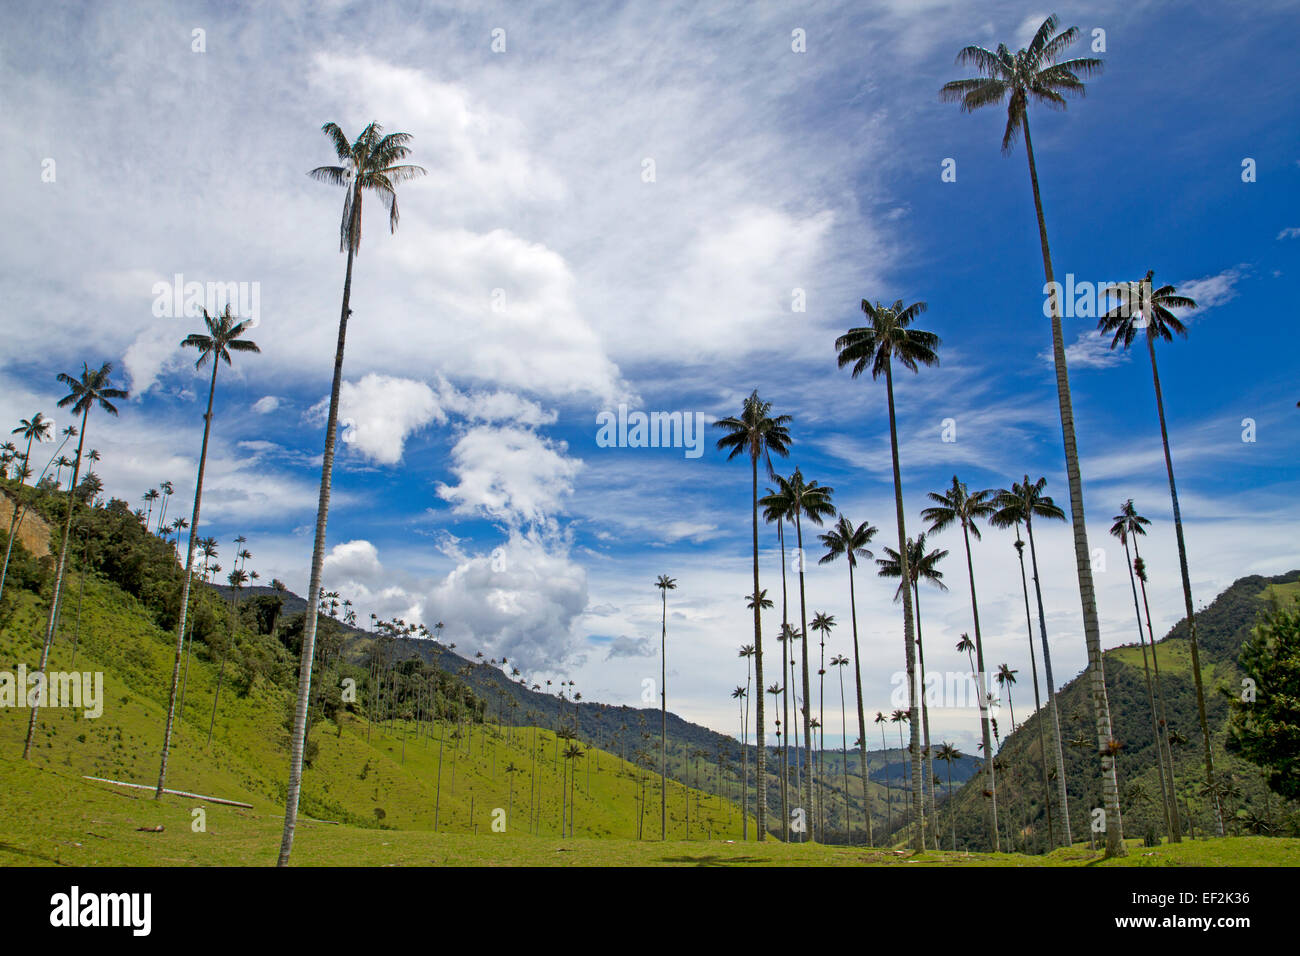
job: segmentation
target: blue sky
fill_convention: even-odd
[[[942,335],[941,367],[897,378],[908,531],[925,501],[957,474],[972,487],[1000,487],[1028,472],[1067,505],[1038,246],[1023,146],[1001,155],[1002,111],[965,115],[936,97],[963,44],[1022,46],[1049,9],[1024,3],[570,5],[521,12],[510,5],[125,5],[96,13],[58,4],[8,5],[0,38],[0,168],[5,186],[0,417],[57,414],[55,373],[112,360],[133,394],[118,420],[91,419],[108,492],[132,500],[169,478],[179,490],[168,513],[189,514],[206,382],[177,346],[195,320],[153,314],[158,281],[257,283],[259,355],[221,372],[202,528],[225,542],[243,533],[260,574],[305,591],[343,261],[335,242],[342,196],[304,173],[333,159],[319,125],[333,119],[352,136],[370,119],[414,134],[413,157],[430,175],[401,189],[402,226],[390,237],[377,202],[368,205],[354,283],[343,414],[349,421],[335,474],[326,582],[369,612],[444,624],[457,649],[509,656],[533,679],[573,678],[587,699],[636,704],[658,669],[659,573],[677,578],[668,614],[670,706],[688,718],[736,732],[729,691],[746,676],[735,650],[750,640],[748,470],[713,451],[598,447],[596,414],[617,408],[731,415],[752,388],[794,417],[792,467],[832,487],[845,514],[878,525],[877,545],[895,540],[883,385],[835,369],[833,338],[858,321],[861,298],[928,302],[922,325]],[[1069,55],[1087,55],[1097,29],[1105,31],[1104,71],[1064,113],[1034,110],[1031,120],[1057,277],[1093,282],[1138,279],[1147,269],[1199,300],[1188,338],[1158,351],[1198,603],[1244,574],[1289,571],[1296,560],[1297,334],[1288,287],[1300,248],[1300,153],[1290,51],[1297,7],[1100,3],[1056,12],[1083,35]],[[1153,570],[1152,610],[1162,633],[1182,612],[1149,363],[1107,351],[1087,318],[1065,319],[1091,545],[1108,549],[1097,575],[1104,644],[1134,639],[1127,575],[1106,528],[1126,497],[1155,521],[1143,550]],[[1018,572],[1008,537],[992,530],[974,547],[987,657],[1019,669],[1018,707],[1032,698]],[[857,596],[868,708],[886,709],[903,648],[892,588],[864,573]],[[1074,675],[1085,660],[1067,527],[1040,530],[1048,624],[1057,674]],[[943,533],[949,593],[922,595],[928,665],[941,672],[965,666],[952,647],[971,621],[959,535]],[[808,606],[837,616],[827,655],[849,652],[847,574],[842,563],[808,571]],[[974,749],[974,710],[934,708],[932,733]],[[763,529],[763,586],[780,596],[775,532]],[[941,441],[943,419],[956,421],[957,442]],[[955,160],[956,182],[941,181],[943,160]],[[1242,442],[1244,418],[1255,420],[1256,442]]]

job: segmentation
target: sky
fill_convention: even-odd
[[[428,174],[399,188],[400,226],[390,235],[381,203],[368,196],[354,277],[324,582],[368,614],[435,624],[460,653],[507,659],[531,681],[571,679],[587,701],[657,704],[662,573],[677,580],[666,607],[668,707],[686,718],[739,736],[732,688],[747,681],[739,646],[753,642],[748,464],[718,452],[712,421],[736,413],[752,389],[793,419],[791,455],[775,465],[832,487],[838,510],[879,527],[872,550],[897,543],[884,384],[836,368],[834,338],[861,321],[861,299],[928,303],[917,325],[941,336],[940,367],[895,375],[907,533],[919,531],[927,496],[958,477],[974,491],[1033,476],[1069,511],[1040,253],[1023,143],[1001,154],[1004,108],[967,114],[937,98],[942,83],[973,74],[953,61],[963,45],[1023,47],[1050,9],[1027,3],[837,3],[306,4],[6,4],[0,18],[0,178],[6,227],[0,234],[0,423],[43,413],[66,426],[56,374],[108,362],[131,397],[88,423],[106,493],[132,502],[167,479],[177,488],[167,516],[190,515],[208,380],[179,342],[202,323],[183,302],[187,282],[237,305],[261,351],[219,371],[201,520],[228,569],[240,534],[262,579],[306,591],[344,264],[336,242],[343,195],[305,173],[336,160],[320,125],[334,121],[352,138],[369,122],[412,134],[412,157]],[[1099,56],[1105,68],[1061,113],[1032,106],[1030,120],[1057,278],[1096,285],[1154,275],[1197,300],[1186,339],[1157,347],[1195,600],[1203,605],[1242,574],[1278,574],[1300,566],[1296,300],[1285,291],[1300,252],[1300,111],[1291,63],[1298,4],[1098,3],[1055,11],[1081,34],[1068,56]],[[1132,643],[1136,624],[1123,551],[1107,529],[1127,497],[1153,522],[1143,544],[1158,635],[1184,613],[1149,360],[1107,349],[1083,293],[1064,323],[1103,645]],[[989,528],[972,551],[986,661],[1019,670],[1011,702],[1021,720],[1033,702],[1024,602],[1011,535]],[[856,577],[857,620],[866,709],[892,711],[903,661],[901,608],[868,561]],[[1060,522],[1035,529],[1047,627],[1058,683],[1078,674],[1086,660],[1069,527]],[[940,675],[969,669],[955,644],[973,626],[961,533],[932,534],[948,589],[920,595],[927,666]],[[818,528],[805,528],[807,610],[836,618],[824,655],[853,655],[847,566],[819,564]],[[705,423],[693,447],[630,447],[600,425],[621,408]],[[767,683],[776,668],[782,568],[774,526],[760,527]],[[931,706],[931,735],[975,752],[978,711],[946,699]],[[836,670],[825,686],[827,746],[841,745]]]

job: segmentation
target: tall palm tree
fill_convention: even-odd
[[[925,753],[923,784],[928,775],[930,815],[936,824],[931,833],[938,849],[937,808],[934,772],[925,688],[926,668],[924,658],[923,630],[919,598],[919,583],[925,580],[944,592],[948,588],[942,583],[943,573],[937,569],[938,563],[948,555],[949,551],[937,549],[926,552],[926,536],[924,531],[915,538],[908,538],[908,569],[913,597],[916,626],[916,641],[921,679],[921,709],[924,753]],[[897,551],[885,546],[885,558],[877,560],[878,574],[883,577],[900,577],[902,570]],[[899,601],[904,585],[901,579],[893,600]]]
[[[1033,519],[1037,517],[1047,520],[1066,520],[1066,516],[1049,495],[1042,494],[1046,484],[1045,476],[1031,483],[1026,473],[1022,483],[1013,483],[1011,489],[998,492],[994,502],[996,509],[989,520],[993,526],[1004,528],[1024,523],[1030,547],[1032,575],[1035,585],[1041,644],[1043,652],[1049,716],[1052,732],[1061,823],[1064,833],[1064,847],[1072,844],[1072,835],[1066,782],[1062,736],[1049,645],[1046,633],[1044,607],[1033,532]],[[1113,772],[1113,756],[1107,751],[1102,763],[1109,760]]]
[[[753,645],[744,645],[740,648],[739,657],[746,659],[747,677],[747,683],[743,697],[744,711],[742,730],[742,840],[748,840],[748,766],[747,762],[748,752],[747,731],[749,724],[748,712],[749,708],[749,694],[751,686],[751,662],[755,653]]]
[[[662,604],[661,635],[661,801],[661,840],[666,840],[666,596],[667,590],[676,589],[675,579],[661,574],[654,584],[661,592]]]
[[[892,833],[892,780],[888,770],[887,744],[885,738],[885,729],[883,725],[888,719],[882,712],[877,711],[873,721],[880,726],[882,742],[882,758],[885,762],[885,776],[887,791],[887,836]]]
[[[380,125],[372,121],[351,144],[337,123],[328,122],[321,129],[333,145],[341,165],[316,167],[309,174],[314,179],[345,188],[340,230],[340,253],[346,253],[347,259],[322,466],[312,563],[307,599],[309,608],[315,605],[320,592],[339,407],[354,257],[360,252],[363,194],[371,190],[388,206],[390,233],[395,233],[399,220],[396,186],[426,173],[421,166],[401,163],[409,154],[410,133],[383,133]],[[296,825],[318,616],[307,613],[304,624],[284,829],[277,865],[287,866]]]
[[[953,801],[955,795],[952,791],[951,772],[953,762],[964,757],[951,743],[945,741],[940,744],[937,754],[937,758],[945,761],[947,765],[948,787],[949,794],[947,799],[952,835],[952,850],[956,853],[955,808]]]
[[[825,719],[824,710],[825,644],[826,638],[836,623],[833,616],[822,612],[816,612],[810,627],[820,633],[821,639],[820,643],[819,684],[819,716],[817,722],[822,731],[818,737],[817,768],[819,783],[823,795],[826,784],[824,762],[825,753],[824,736]],[[824,798],[817,801],[821,811],[821,829],[824,836],[825,817]]]
[[[759,573],[757,468],[759,459],[763,458],[771,472],[770,454],[787,455],[790,441],[788,425],[791,420],[789,415],[771,416],[771,403],[761,400],[756,389],[745,399],[740,416],[717,420],[712,426],[726,430],[725,435],[717,441],[717,448],[728,450],[728,461],[746,452],[751,460],[752,562],[754,594],[760,596]],[[756,833],[758,841],[764,841],[766,833],[766,799],[765,774],[766,770],[764,704],[761,692],[756,703],[756,739],[758,743],[756,758]],[[758,602],[753,602],[755,642],[755,671],[758,687],[763,687],[761,624],[761,608]]]
[[[209,536],[197,539],[197,544],[203,559],[203,570],[199,579],[206,584],[209,580],[209,575],[220,570],[220,565],[215,563],[214,559],[218,556],[219,546],[216,537]],[[194,626],[191,624],[185,650],[185,663],[182,671],[180,696],[176,712],[183,716],[187,685],[188,668],[192,652]],[[179,740],[179,728],[176,735]],[[273,581],[273,586],[278,582]]]
[[[42,413],[38,412],[29,419],[23,419],[11,432],[26,440],[26,449],[22,457],[23,466],[18,469],[19,487],[23,486],[25,479],[30,473],[30,455],[33,442],[41,442],[48,438],[54,426],[53,421],[44,417]],[[0,572],[0,596],[2,598],[16,530],[26,508],[20,508],[20,498],[16,496],[14,500],[3,568]]]
[[[147,530],[151,519],[153,504],[159,499],[160,495],[159,491],[155,488],[151,488],[141,497],[146,503],[148,508],[145,518],[145,525]]]
[[[942,100],[960,103],[964,113],[1008,100],[1007,121],[1002,140],[1002,152],[1009,154],[1019,134],[1023,131],[1051,315],[1052,349],[1065,456],[1076,564],[1088,661],[1099,759],[1102,771],[1102,789],[1107,821],[1107,856],[1126,856],[1113,752],[1116,744],[1113,738],[1105,683],[1100,634],[1082,496],[1082,485],[1061,320],[1059,288],[1055,281],[1028,119],[1028,106],[1031,100],[1054,108],[1065,109],[1065,94],[1085,92],[1081,78],[1101,72],[1102,62],[1095,58],[1078,58],[1057,62],[1061,53],[1075,42],[1079,34],[1075,26],[1057,33],[1058,21],[1054,15],[1046,18],[1027,47],[1013,54],[1003,43],[993,52],[972,44],[958,53],[957,62],[974,64],[981,76],[946,83],[939,93]]]
[[[161,535],[163,531],[166,510],[169,499],[174,493],[174,487],[172,481],[164,481],[160,483],[160,487],[162,494],[162,500],[160,508],[160,516],[159,521],[155,530],[155,534]]]
[[[1223,836],[1223,814],[1214,785],[1215,774],[1199,656],[1199,647],[1182,520],[1170,448],[1163,398],[1155,352],[1156,339],[1171,343],[1175,334],[1186,338],[1186,327],[1171,309],[1196,309],[1196,301],[1179,294],[1171,284],[1153,288],[1153,271],[1149,270],[1142,281],[1112,286],[1105,291],[1119,302],[1099,320],[1099,332],[1112,335],[1111,350],[1121,346],[1126,350],[1131,346],[1139,331],[1144,329],[1151,367],[1164,455],[1169,484],[1196,692],[1198,713],[1202,735],[1207,794],[1211,797],[1218,836]]]
[[[930,523],[930,532],[937,532],[955,524],[960,526],[964,540],[974,628],[975,651],[982,734],[984,749],[989,759],[985,760],[986,789],[990,794],[992,847],[995,853],[1000,851],[996,780],[991,743],[988,704],[989,691],[985,666],[970,539],[973,535],[978,540],[981,536],[977,521],[994,513],[993,491],[987,489],[971,493],[955,474],[950,487],[941,493],[930,492],[927,496],[934,504],[921,512],[922,519]]]
[[[1132,539],[1136,548],[1136,537],[1147,534],[1144,526],[1150,524],[1150,520],[1137,513],[1131,498],[1122,505],[1120,514],[1115,516],[1110,532],[1122,542],[1125,551],[1140,643],[1142,647],[1145,674],[1157,753],[1163,806],[1167,831],[1171,842],[1181,842],[1181,829],[1176,802],[1176,784],[1165,732],[1163,696],[1160,697],[1159,714],[1157,710],[1158,664],[1154,685],[1148,660],[1146,636],[1143,631],[1141,613],[1139,609],[1136,577],[1129,544]],[[1156,651],[1153,639],[1150,658],[1155,661]]]
[[[742,758],[744,762],[742,790],[742,797],[743,839],[747,839],[747,820],[745,803],[747,799],[747,786],[748,782],[747,765],[747,703],[748,691],[745,687],[737,686],[732,692],[731,697],[739,701],[739,707],[742,726]]]
[[[873,380],[884,374],[886,380],[899,552],[902,556],[904,581],[908,578],[906,563],[906,534],[898,448],[892,370],[894,359],[916,374],[921,365],[932,367],[939,363],[937,352],[942,340],[933,333],[913,328],[911,323],[928,308],[923,301],[905,307],[901,298],[889,307],[863,299],[860,306],[867,318],[867,325],[850,329],[835,341],[838,367],[852,366],[852,377],[857,379],[869,366]],[[903,603],[905,647],[911,730],[912,795],[914,816],[921,824],[914,836],[914,848],[920,851],[925,849],[921,783],[921,752],[917,711],[916,661],[911,590],[905,587]]]
[[[242,337],[248,328],[248,323],[235,320],[228,303],[223,313],[216,317],[203,310],[206,333],[192,333],[181,342],[182,348],[194,348],[200,352],[194,366],[200,370],[210,359],[212,364],[209,393],[196,481],[184,577],[182,587],[174,664],[160,765],[160,774],[154,798],[161,799],[164,791],[168,758],[175,716],[185,637],[185,630],[196,546],[199,542],[198,534],[205,467],[211,427],[218,370],[222,362],[232,365],[231,353],[260,353],[260,348],[255,343]],[[211,555],[216,553],[215,539],[204,539],[211,542]],[[204,546],[205,563],[210,550]],[[176,525],[177,541],[181,526]]]
[[[1036,659],[1032,621],[1028,597],[1027,580],[1024,561],[1024,543],[1020,536],[1020,522],[1017,516],[1013,522],[1016,534],[1014,545],[1018,558],[1022,581],[1022,591],[1025,613],[1033,683],[1035,704],[1034,713],[1037,714],[1041,707],[1041,700]],[[1044,721],[1040,719],[1037,723],[1041,760],[1040,765],[1044,805],[1048,828],[1048,842],[1050,848],[1055,840],[1048,773],[1047,768],[1048,751],[1044,731]],[[1000,502],[1010,493],[1006,488],[996,492],[995,503]],[[999,528],[998,516],[1001,512],[1001,508],[990,519],[990,524]]]
[[[69,393],[57,403],[60,408],[71,406],[73,415],[81,415],[77,452],[73,467],[73,474],[67,497],[67,509],[56,571],[46,632],[38,672],[44,676],[58,615],[75,501],[74,494],[79,473],[89,412],[96,407],[116,417],[119,412],[112,401],[128,397],[128,391],[111,386],[112,363],[105,362],[99,369],[92,370],[83,362],[83,370],[78,377],[65,373],[58,374],[58,381],[69,387]],[[23,755],[28,760],[34,737],[40,700],[38,695],[32,704]]]
[[[779,741],[781,761],[780,780],[782,807],[782,840],[789,843],[789,735],[790,655],[793,651],[789,644],[793,628],[789,625],[786,551],[784,539],[784,525],[787,519],[793,519],[788,512],[788,502],[769,487],[765,491],[763,518],[768,523],[776,522],[781,558],[782,606],[782,621],[778,639],[781,651],[782,680],[781,725],[786,731]]]
[[[808,631],[806,602],[804,549],[802,542],[802,521],[805,517],[820,526],[823,519],[835,514],[831,499],[833,489],[805,479],[797,467],[789,479],[774,474],[777,491],[759,501],[764,507],[781,513],[794,521],[796,533],[800,597],[800,613],[801,633],[806,635]],[[813,739],[811,735],[810,688],[807,640],[802,641],[802,673],[801,678],[803,697],[802,713],[804,745],[807,749],[808,757],[804,782],[804,802],[808,813],[814,814],[813,777],[811,763],[813,756]]]
[[[900,756],[904,750],[902,724],[910,722],[910,715],[909,711],[901,709],[895,709],[890,716],[890,721],[899,725]],[[907,826],[911,827],[914,818],[909,808],[906,815]],[[900,788],[903,788],[902,780],[900,780]],[[910,788],[904,792],[910,792]],[[904,806],[907,807],[906,799]]]
[[[1011,717],[1011,724],[1013,733],[1017,725],[1014,719],[1014,706],[1011,689],[1016,682],[1016,675],[1018,670],[1010,668],[1008,664],[1002,662],[997,669],[996,678],[998,685],[1006,690]]]
[[[842,556],[846,557],[848,565],[854,654],[853,658],[859,732],[858,741],[864,812],[866,823],[868,845],[873,845],[870,801],[868,796],[865,716],[862,687],[859,644],[856,614],[856,603],[853,573],[859,558],[871,560],[873,555],[868,546],[878,530],[867,521],[856,526],[841,512],[836,523],[825,533],[818,536],[828,552],[819,560],[819,564],[829,563]]]
[[[851,826],[849,810],[849,799],[847,757],[847,731],[843,668],[851,661],[842,655],[837,655],[831,658],[830,665],[838,670],[841,695],[841,753],[842,783],[844,798],[843,823],[846,839]]]

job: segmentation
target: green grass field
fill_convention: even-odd
[[[1046,857],[881,850],[730,840],[656,841],[585,837],[572,839],[507,833],[472,834],[365,828],[300,819],[293,856],[295,865],[354,866],[480,865],[485,866],[716,866],[739,865],[816,866],[906,865],[913,866],[1300,866],[1300,840],[1247,837],[1192,842],[1149,849],[1132,840],[1128,858],[1106,861],[1085,846],[1059,850]],[[155,801],[150,793],[90,782],[52,768],[39,768],[8,757],[0,759],[0,774],[6,785],[0,796],[0,866],[105,866],[272,865],[278,848],[282,815],[274,806],[247,810],[176,797]],[[194,809],[204,809],[203,830],[198,831]]]

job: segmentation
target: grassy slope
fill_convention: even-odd
[[[490,829],[493,809],[512,805],[505,767],[512,762],[524,771],[513,775],[513,829],[527,829],[532,743],[537,743],[538,834],[558,834],[562,792],[553,733],[543,730],[473,727],[453,759],[452,726],[445,726],[441,795],[437,795],[438,741],[408,731],[403,759],[401,728],[375,728],[368,743],[366,722],[347,716],[341,728],[328,722],[312,732],[320,750],[304,779],[302,810],[305,815],[374,828],[391,840],[392,829],[431,829],[437,802],[440,830],[467,833]],[[173,650],[172,637],[152,625],[129,595],[88,578],[76,669],[105,672],[105,707],[101,719],[85,719],[78,710],[42,709],[31,766],[57,772],[39,780],[79,779],[82,774],[146,784],[155,783]],[[205,660],[201,646],[190,664],[185,716],[169,765],[169,787],[254,804],[253,818],[278,821],[288,760],[288,692],[258,681],[241,696],[227,671],[211,749],[205,744],[217,674],[217,662]],[[579,837],[635,836],[635,807],[640,788],[634,769],[614,756],[590,750],[590,783],[586,757],[578,763],[574,828]],[[738,811],[733,805],[669,781],[669,832],[686,837],[686,802],[689,793],[693,837],[739,829]],[[14,671],[20,661],[34,667],[44,626],[41,603],[34,595],[14,590],[16,606],[0,633],[0,670]],[[13,759],[21,753],[28,710],[0,709],[0,754]],[[0,842],[22,845],[29,837],[28,817],[0,805]],[[70,634],[63,633],[53,647],[50,669],[73,670]],[[658,832],[658,786],[652,777],[647,788],[646,833]],[[0,787],[6,798],[21,799],[15,788],[17,762],[0,764]],[[30,795],[56,815],[80,812],[61,799]],[[273,851],[275,835],[262,834]]]
[[[1047,857],[930,852],[917,857],[904,852],[792,844],[727,841],[646,841],[495,834],[436,833],[337,826],[306,820],[298,828],[294,860],[297,865],[703,865],[858,866],[862,865],[1019,866],[1165,866],[1300,865],[1300,840],[1247,837],[1193,842],[1147,850],[1132,840],[1128,859],[1105,861],[1085,848],[1057,851]],[[261,806],[251,810],[202,804],[177,797],[157,803],[150,795],[85,781],[56,768],[40,768],[7,756],[0,759],[0,776],[6,783],[0,794],[0,865],[271,865],[277,851],[281,817],[276,807]],[[206,819],[202,833],[194,830],[193,808],[204,805]],[[162,832],[141,831],[162,824]]]

